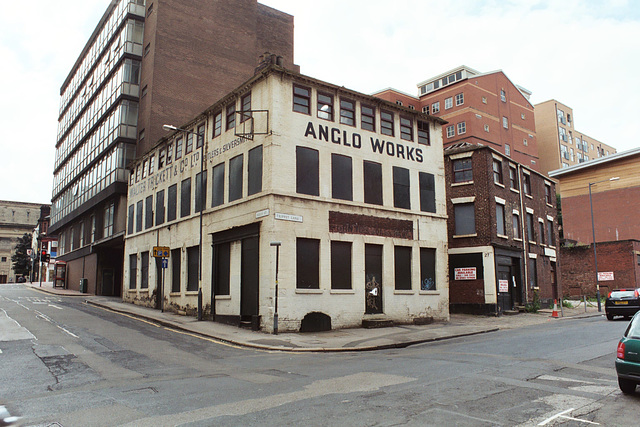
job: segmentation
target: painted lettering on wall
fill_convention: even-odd
[[[355,132],[350,132],[346,130],[341,130],[337,128],[319,124],[317,126],[312,122],[308,122],[304,133],[304,137],[358,149],[362,149],[362,136]],[[370,137],[371,149],[373,153],[381,154],[417,162],[421,164],[424,160],[422,148],[384,140],[378,138]]]

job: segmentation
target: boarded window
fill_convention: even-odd
[[[231,202],[242,198],[243,192],[243,155],[238,155],[230,160],[229,165],[229,202]]]
[[[229,295],[230,291],[230,243],[224,243],[215,245],[214,289],[215,295]]]
[[[141,200],[137,202],[136,207],[136,232],[138,232],[142,231],[143,225],[143,201]]]
[[[151,195],[145,199],[145,229],[150,229],[153,225],[153,196]]]
[[[383,201],[382,174],[382,166],[381,164],[368,161],[364,161],[363,167],[364,183],[364,201],[371,204],[382,205]]]
[[[331,241],[331,289],[352,289],[352,242]]]
[[[319,196],[319,155],[318,151],[304,147],[297,146],[296,149],[296,192],[302,194],[306,194],[315,196]]]
[[[332,197],[337,199],[353,201],[353,196],[352,160],[351,157],[336,154],[332,154],[331,158],[332,164]]]
[[[225,177],[224,172],[224,162],[213,167],[212,172],[212,208],[224,204],[224,181]]]
[[[319,289],[319,252],[320,240],[303,238],[297,238],[296,245],[296,287],[302,289]]]
[[[155,220],[156,225],[159,225],[165,222],[165,207],[164,196],[165,190],[161,190],[156,193],[156,222]]]
[[[394,166],[393,169],[394,207],[401,208],[410,209],[410,182],[409,171],[408,169]]]
[[[455,230],[454,235],[467,235],[476,233],[475,222],[475,209],[473,203],[465,203],[461,204],[454,204]]]
[[[168,193],[167,216],[167,221],[171,221],[176,219],[177,211],[177,184],[172,184],[168,189]]]
[[[206,197],[207,175],[207,170],[197,174],[196,177],[195,202],[195,212],[200,212],[204,208],[206,208]]]
[[[135,209],[135,207],[133,204],[128,206],[128,225],[127,229],[128,234],[132,234],[134,231],[135,210]]]
[[[187,249],[187,269],[188,267],[187,276],[187,291],[198,291],[199,265],[199,246],[193,246],[188,248]]]
[[[263,147],[260,145],[250,150],[248,156],[248,195],[252,195],[262,191],[263,160]]]
[[[412,290],[411,281],[411,247],[401,246],[395,246],[394,249],[395,279],[395,290]]]
[[[435,270],[436,250],[432,248],[420,248],[420,280],[421,278],[420,289],[423,290],[436,290],[436,274]]]
[[[181,273],[181,249],[171,249],[172,274],[171,278],[172,282],[171,292],[180,292],[181,286],[181,279],[180,281]]]
[[[435,192],[435,184],[434,175],[429,173],[419,172],[420,201],[420,210],[424,212],[436,213]]]
[[[137,285],[137,254],[131,254],[129,257],[129,289],[136,289]]]
[[[181,195],[180,216],[181,218],[187,216],[191,214],[191,178],[187,178],[181,182]]]
[[[141,253],[141,288],[146,290],[149,286],[149,253],[150,252],[146,251]]]

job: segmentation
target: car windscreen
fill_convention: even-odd
[[[633,290],[629,291],[615,291],[611,292],[611,298],[632,298],[635,296],[635,292],[636,291]]]

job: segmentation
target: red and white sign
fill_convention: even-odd
[[[476,271],[476,267],[468,267],[464,268],[454,268],[454,279],[457,280],[474,280],[477,278]]]
[[[498,281],[499,287],[499,292],[509,292],[509,281],[507,280],[500,280]]]
[[[598,281],[613,281],[614,279],[614,272],[598,272],[597,277],[598,275]]]

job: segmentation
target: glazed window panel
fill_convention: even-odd
[[[340,99],[340,123],[345,124],[351,126],[355,126],[355,102],[351,100],[345,99]]]
[[[317,93],[317,117],[326,120],[333,121],[333,96],[328,94]]]
[[[499,203],[496,203],[496,214],[497,234],[500,235],[506,235],[505,226],[505,206]]]
[[[420,203],[420,211],[434,213],[436,212],[435,191],[435,182],[434,175],[429,173],[419,172]]]
[[[187,178],[181,182],[181,192],[180,215],[181,218],[185,217],[191,214],[191,178]]]
[[[412,290],[411,275],[411,264],[412,248],[404,246],[395,246],[394,250],[395,290]]]
[[[526,195],[530,195],[532,194],[531,189],[531,184],[530,175],[525,173],[524,175],[523,173],[523,191]]]
[[[213,133],[212,137],[214,138],[221,135],[222,129],[222,111],[219,111],[214,114],[214,120]]]
[[[251,93],[249,93],[242,96],[241,101],[241,122],[244,122],[251,118]]]
[[[226,111],[226,129],[227,131],[231,129],[235,128],[235,118],[236,108],[235,103],[228,105]]]
[[[131,204],[128,208],[128,220],[127,233],[129,234],[133,234],[134,230],[135,212],[135,205]]]
[[[213,167],[212,172],[212,207],[221,206],[224,202],[224,185],[225,175],[224,171],[225,167],[224,163],[221,163]]]
[[[410,118],[404,117],[400,117],[400,130],[401,134],[400,135],[401,139],[409,141],[413,141],[413,120]]]
[[[468,182],[473,180],[472,162],[472,158],[467,158],[463,159],[457,159],[452,162],[453,166],[453,182],[455,183]]]
[[[248,195],[259,194],[262,190],[263,162],[263,146],[261,145],[250,150],[248,156]]]
[[[181,137],[176,140],[176,144],[175,159],[177,160],[181,158],[182,156],[183,145],[183,141],[182,137]]]
[[[320,240],[304,238],[297,238],[296,243],[296,287],[300,289],[319,289],[319,256]]]
[[[242,154],[232,158],[229,162],[229,203],[239,199],[243,198],[243,156]]]
[[[375,132],[375,113],[376,111],[374,107],[367,106],[365,105],[361,105],[361,128],[370,131]]]
[[[310,88],[301,86],[293,85],[293,111],[305,114],[310,115],[310,110],[311,92]]]
[[[503,179],[502,162],[494,159],[493,162],[493,170],[494,182],[499,184],[503,184]]]
[[[380,113],[381,129],[381,133],[385,135],[394,136],[394,116],[392,112],[385,111],[381,111]]]
[[[167,221],[174,221],[177,217],[177,184],[172,184],[168,189],[167,217]]]
[[[515,167],[509,166],[509,170],[510,188],[515,190],[519,190],[517,171]]]
[[[535,237],[534,224],[534,218],[533,214],[529,213],[526,214],[527,237],[530,242],[534,242],[536,241]]]
[[[394,202],[394,206],[398,208],[410,209],[410,178],[408,169],[394,166],[393,169]]]
[[[419,144],[430,145],[430,141],[429,122],[417,120],[418,136],[418,142]]]
[[[296,193],[305,194],[315,196],[319,196],[319,151],[308,148],[298,146],[296,149]]]
[[[206,207],[206,203],[207,171],[203,171],[203,172],[196,174],[195,202],[195,207],[194,212],[199,212]]]
[[[350,157],[337,154],[331,154],[332,168],[332,197],[336,199],[353,201],[353,177],[352,158]]]
[[[188,133],[186,137],[186,143],[185,154],[188,154],[192,152],[193,150],[193,146],[194,134],[192,133]]]
[[[521,238],[520,227],[520,216],[514,213],[512,216],[512,220],[513,234],[514,238],[519,239]]]
[[[331,289],[352,289],[352,242],[331,241]]]
[[[382,172],[382,164],[368,161],[364,161],[363,165],[364,187],[364,202],[367,203],[379,205],[383,205],[383,195]]]
[[[202,124],[197,127],[197,131],[196,148],[199,148],[203,146],[205,133],[205,126],[206,125]]]

